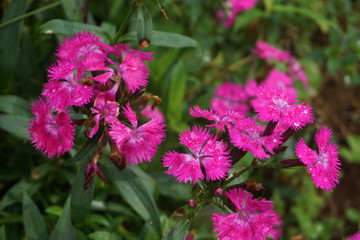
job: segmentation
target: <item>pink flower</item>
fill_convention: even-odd
[[[123,112],[126,117],[129,121],[131,125],[131,128],[119,121],[115,121],[110,124],[110,129],[109,134],[115,142],[120,152],[124,154],[127,164],[132,165],[136,165],[144,161],[149,162],[154,156],[157,150],[157,147],[162,141],[165,136],[164,124],[156,120],[152,120],[138,127],[137,117],[131,108],[128,102],[124,108],[123,106]]]
[[[119,104],[116,102],[110,101],[106,98],[106,94],[104,93],[100,93],[95,100],[94,105],[95,106],[91,108],[92,113],[95,114],[95,125],[88,136],[90,138],[92,138],[97,132],[99,128],[100,120],[103,119],[105,124],[109,124],[117,120],[117,117],[119,113]]]
[[[253,53],[259,56],[260,58],[268,60],[277,60],[281,62],[283,62],[287,61],[290,57],[291,56],[289,52],[284,51],[280,50],[277,48],[260,40],[257,40],[256,45],[256,49],[253,50]]]
[[[243,239],[264,240],[270,235],[273,228],[279,225],[278,215],[273,209],[273,203],[264,199],[260,200],[253,199],[253,195],[242,189],[233,189],[225,194],[229,198],[236,208],[236,212],[224,215],[215,213],[212,218],[215,227],[214,231],[218,232],[217,237],[221,240]]]
[[[225,9],[226,13],[221,9],[217,10],[216,14],[219,20],[224,20],[225,16],[227,17],[224,22],[224,26],[227,27],[231,27],[234,23],[236,19],[237,14],[244,11],[248,10],[254,7],[258,0],[226,0],[224,4]]]
[[[141,58],[135,55],[128,55],[125,59],[120,65],[118,69],[118,73],[123,79],[124,80],[127,87],[130,92],[134,92],[138,89],[143,86],[146,86],[148,82],[147,80],[149,76],[149,71],[148,67],[144,64]]]
[[[147,118],[150,119],[155,119],[160,122],[164,122],[165,118],[163,113],[158,109],[154,108],[153,110],[151,104],[147,104],[141,111],[141,114]]]
[[[179,141],[191,151],[191,154],[179,153],[172,151],[165,154],[162,160],[163,167],[169,167],[166,173],[175,177],[181,182],[185,182],[189,181],[192,183],[196,183],[199,179],[214,180],[218,180],[224,178],[231,166],[229,157],[229,153],[227,150],[227,145],[222,141],[218,141],[217,136],[211,135],[207,130],[197,127],[193,127],[192,131],[188,130],[184,131],[180,136]]]
[[[108,50],[107,48],[108,53],[113,54],[114,54],[116,58],[120,58],[124,59],[129,55],[135,55],[139,57],[142,61],[152,61],[153,59],[151,56],[155,53],[151,52],[144,52],[139,50],[131,49],[129,44],[119,43],[121,44],[118,44],[113,46],[109,46]]]
[[[295,96],[289,93],[284,89],[277,87],[272,88],[265,86],[259,86],[257,96],[259,97],[253,103],[254,108],[257,113],[257,115],[261,121],[271,121],[278,122],[280,121],[286,124],[296,130],[301,128],[305,126],[313,121],[312,114],[312,109],[310,106],[302,104],[296,104],[297,101]]]
[[[358,232],[353,235],[347,238],[347,240],[360,240],[360,232]]]
[[[268,158],[271,156],[265,152],[264,148],[270,153],[274,154],[273,149],[277,146],[281,144],[281,138],[279,133],[275,132],[268,136],[262,136],[265,129],[263,126],[257,125],[254,119],[248,118],[244,118],[243,120],[236,123],[235,127],[229,127],[229,131],[230,141],[237,147],[243,150],[252,152],[255,157],[261,159]]]
[[[242,121],[245,117],[241,114],[237,112],[233,111],[229,111],[224,114],[220,114],[210,109],[211,110],[203,110],[198,106],[194,106],[194,107],[190,109],[190,113],[193,117],[204,118],[205,118],[211,121],[214,121],[215,123],[210,125],[206,125],[206,127],[216,127],[222,130],[223,131],[225,131],[225,126],[229,126],[232,123]]]
[[[309,89],[310,87],[308,81],[307,76],[299,62],[293,57],[290,57],[289,60],[289,71],[288,69],[289,74],[295,77],[303,83],[304,87],[308,88]]]
[[[88,86],[81,84],[81,74],[79,71],[75,74],[76,69],[74,64],[68,62],[60,61],[53,65],[48,70],[50,79],[48,83],[46,83],[42,94],[56,110],[65,110],[67,107],[72,105],[77,106],[81,106],[88,103],[91,99],[93,92],[93,86]]]
[[[106,52],[103,49],[106,44],[101,42],[99,37],[94,34],[90,32],[81,32],[69,38],[64,39],[61,45],[59,46],[55,55],[64,61],[68,61],[72,63],[81,63],[85,66],[90,65],[95,63],[104,62],[106,56]]]
[[[263,83],[263,85],[265,85],[272,88],[276,87],[280,87],[284,89],[290,94],[295,96],[296,94],[296,90],[293,86],[293,80],[287,74],[282,72],[275,69],[271,70],[267,77],[265,79]]]
[[[73,148],[74,134],[74,126],[71,124],[72,122],[68,113],[64,111],[60,112],[54,112],[49,103],[41,99],[32,105],[31,111],[35,116],[30,122],[29,132],[31,137],[32,141],[36,148],[42,151],[51,159],[54,155],[58,156],[68,151]]]
[[[211,109],[217,112],[222,115],[229,111],[235,111],[245,115],[249,110],[249,105],[245,102],[249,99],[243,88],[240,84],[233,83],[229,82],[225,82],[217,87],[215,92],[215,96],[211,100]]]
[[[296,146],[296,154],[303,163],[308,166],[307,170],[311,175],[315,186],[329,192],[334,188],[339,181],[339,166],[341,165],[338,158],[338,151],[337,153],[338,146],[332,142],[330,142],[331,134],[332,134],[331,130],[324,126],[315,134],[315,140],[318,146],[318,152],[311,149],[306,145],[303,139],[298,142]]]

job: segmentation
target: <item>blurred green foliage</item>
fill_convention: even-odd
[[[182,220],[173,212],[185,205],[191,196],[191,186],[179,183],[164,173],[160,163],[161,154],[170,149],[181,148],[177,141],[177,134],[196,122],[188,113],[189,107],[196,105],[207,107],[216,86],[228,78],[240,83],[263,75],[263,63],[250,57],[256,40],[260,39],[288,50],[299,59],[309,77],[311,92],[299,86],[299,94],[302,99],[316,98],[326,79],[335,78],[351,87],[358,88],[360,83],[358,63],[360,59],[360,2],[348,0],[296,0],[292,1],[278,0],[259,1],[255,8],[240,14],[232,28],[225,28],[216,22],[215,11],[222,6],[220,1],[186,0],[101,1],[73,0],[54,1],[50,0],[4,0],[1,5],[0,44],[0,129],[1,137],[0,150],[2,158],[0,170],[0,239],[158,239],[163,235],[165,239],[182,239],[188,229],[194,233],[195,239],[214,239],[210,218],[210,210],[205,208],[193,222]],[[102,167],[112,181],[106,186],[100,181],[96,181],[86,193],[82,188],[84,165],[95,141],[89,141],[83,146],[85,139],[79,129],[75,149],[59,159],[48,159],[31,147],[27,132],[28,122],[31,117],[29,109],[30,103],[38,97],[46,80],[46,70],[55,59],[54,52],[61,39],[83,30],[93,31],[109,43],[126,41],[136,48],[138,38],[151,35],[152,45],[146,50],[155,52],[154,61],[149,64],[151,73],[147,91],[160,96],[162,100],[160,107],[167,117],[167,137],[152,163],[126,169],[121,174],[104,163]],[[341,239],[353,233],[360,227],[360,206],[344,206],[341,210],[331,211],[334,199],[332,195],[316,190],[304,169],[277,170],[260,169],[251,180],[264,183],[269,198],[275,201],[276,209],[283,217],[283,240],[299,234],[309,239]],[[360,155],[357,147],[360,143],[359,136],[348,135],[348,147],[341,147],[341,155],[347,160],[359,165]],[[131,10],[134,2],[144,4],[145,15],[136,14]],[[161,5],[165,8],[169,21],[161,12]],[[140,20],[143,29],[137,27]],[[343,203],[334,203],[338,208]]]

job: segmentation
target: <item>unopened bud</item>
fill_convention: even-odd
[[[195,200],[191,199],[188,201],[188,205],[193,208],[196,208],[197,206],[197,204]]]
[[[223,190],[221,188],[217,188],[215,191],[215,194],[219,196],[223,195]]]

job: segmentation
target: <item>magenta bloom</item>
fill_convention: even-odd
[[[236,17],[239,13],[250,9],[254,7],[258,0],[225,0],[224,2],[225,12],[221,9],[217,10],[216,14],[219,20],[224,20],[224,24],[225,27],[231,27],[234,23],[236,19]],[[225,21],[224,19],[226,17]]]
[[[223,141],[219,141],[216,136],[210,134],[209,131],[198,127],[193,127],[192,131],[188,130],[184,131],[180,136],[179,141],[191,151],[191,154],[179,153],[172,151],[165,154],[162,160],[163,167],[169,167],[166,173],[175,177],[181,182],[185,182],[189,181],[192,183],[196,183],[199,179],[214,180],[218,180],[224,178],[231,166],[227,146]],[[206,173],[206,176],[204,176],[201,165]]]
[[[135,55],[128,55],[125,59],[120,65],[118,69],[119,74],[124,80],[128,89],[130,92],[134,92],[141,87],[147,85],[148,81],[147,80],[149,76],[149,71],[148,67],[144,64],[141,58]]]
[[[233,83],[229,82],[225,82],[217,87],[215,92],[215,96],[211,100],[211,109],[217,112],[221,115],[224,115],[228,111],[233,111],[238,112],[242,114],[247,114],[249,110],[249,105],[245,102],[249,99],[243,88],[240,84]]]
[[[308,80],[307,76],[299,62],[295,59],[296,58],[291,57],[289,59],[289,74],[295,77],[303,83],[304,87],[309,88],[310,88],[308,81]]]
[[[263,85],[265,85],[272,88],[280,87],[284,89],[290,94],[295,96],[296,94],[296,88],[293,87],[293,81],[291,77],[285,73],[282,72],[275,69],[271,70],[267,77],[265,79],[263,83]]]
[[[152,105],[151,104],[147,104],[141,111],[141,114],[147,118],[150,119],[154,119],[160,122],[164,122],[165,118],[163,113],[158,109],[155,109],[157,108],[152,109]]]
[[[223,131],[225,131],[225,126],[230,126],[231,123],[239,122],[243,120],[245,117],[241,114],[237,112],[233,111],[228,111],[223,114],[220,114],[210,109],[211,110],[203,110],[198,106],[194,106],[194,107],[190,109],[190,113],[193,117],[204,118],[214,122],[214,124],[208,125],[205,126],[208,127],[216,127],[222,130]]]
[[[113,46],[109,46],[109,48],[107,49],[110,54],[114,54],[117,58],[121,58],[124,59],[128,56],[130,55],[134,55],[140,58],[141,60],[146,61],[151,61],[154,59],[151,57],[153,54],[153,52],[144,52],[139,50],[131,49],[129,44],[127,44],[121,43]]]
[[[94,34],[90,32],[82,32],[78,33],[72,37],[64,39],[62,43],[57,50],[56,56],[65,61],[72,63],[80,63],[84,66],[90,65],[94,65],[95,63],[104,62],[107,53],[103,49],[106,44],[102,43],[99,37]]]
[[[68,151],[73,148],[74,134],[74,127],[71,123],[70,117],[67,112],[57,112],[53,111],[49,103],[41,99],[32,105],[31,111],[35,116],[30,122],[29,132],[31,137],[32,141],[36,148],[42,151],[51,159],[54,155],[58,156]]]
[[[154,156],[157,150],[157,147],[162,141],[165,136],[164,124],[156,120],[152,120],[138,127],[137,117],[131,108],[128,102],[127,105],[123,108],[123,112],[129,121],[132,127],[130,127],[124,124],[119,121],[115,121],[110,124],[110,129],[109,134],[115,142],[120,152],[124,154],[127,164],[132,165],[136,165],[142,162],[149,162]]]
[[[76,75],[74,72],[76,71],[75,65],[71,63],[62,61],[59,60],[56,64],[52,65],[48,70],[50,79],[48,83],[46,83],[42,95],[47,98],[50,104],[56,109],[61,111],[72,105],[77,106],[82,106],[90,101],[93,93],[93,86],[88,86],[81,84],[81,74],[78,70]]]
[[[272,233],[272,229],[280,224],[277,213],[273,209],[273,203],[264,199],[260,200],[253,199],[253,195],[242,189],[233,189],[226,193],[226,195],[236,207],[236,212],[224,215],[214,213],[212,219],[215,226],[214,232],[218,232],[217,237],[221,240],[245,239],[260,240],[265,240]]]
[[[272,88],[265,86],[260,86],[257,93],[258,99],[255,101],[253,101],[254,108],[257,113],[257,115],[261,121],[273,121],[278,122],[280,121],[286,124],[296,130],[301,128],[305,126],[313,121],[312,114],[312,109],[310,106],[302,104],[296,104],[297,101],[295,96],[289,93],[284,89],[277,87]]]
[[[95,106],[91,108],[92,113],[95,114],[95,125],[88,136],[90,138],[92,138],[97,132],[99,128],[100,120],[104,119],[104,124],[109,124],[117,120],[117,117],[119,113],[119,103],[111,101],[108,100],[105,93],[100,93],[95,100],[94,105]]]
[[[332,142],[330,142],[331,134],[332,134],[331,130],[324,126],[317,132],[315,136],[315,140],[318,146],[318,152],[311,149],[306,145],[303,139],[298,142],[296,146],[296,154],[303,163],[308,166],[307,170],[311,175],[315,186],[324,190],[328,191],[332,191],[332,187],[333,189],[339,181],[339,170],[340,162],[338,158],[338,151],[337,153],[338,146]]]
[[[260,40],[257,40],[256,45],[256,49],[253,50],[253,54],[254,53],[260,57],[260,58],[268,60],[277,60],[281,62],[283,62],[287,61],[290,57],[291,56],[289,52],[283,51],[275,47]]]
[[[263,132],[264,132],[265,128],[264,126],[257,125],[254,119],[248,118],[244,118],[243,120],[236,123],[235,127],[230,127],[229,130],[230,141],[237,147],[243,150],[252,152],[255,157],[261,159],[268,158],[271,156],[266,153],[264,149],[273,154],[274,154],[273,149],[277,146],[281,144],[281,138],[279,133],[275,132],[268,136],[262,136]]]
[[[348,238],[346,239],[349,240],[360,240],[360,232],[358,232]]]

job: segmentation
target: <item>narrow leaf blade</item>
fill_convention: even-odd
[[[82,224],[85,220],[89,212],[92,199],[93,199],[94,192],[95,186],[93,181],[91,185],[85,190],[83,187],[85,183],[85,175],[86,167],[89,161],[88,159],[84,159],[81,163],[74,181],[71,194],[71,215],[75,225]]]
[[[51,235],[50,240],[65,240],[63,239],[70,240],[75,240],[75,229],[72,224],[71,219],[71,200],[72,199],[68,198],[63,209],[62,214],[57,222],[53,231]]]
[[[26,192],[24,192],[23,197],[23,221],[26,235],[27,239],[32,240],[44,239],[44,240],[48,238],[48,235],[45,223],[43,218],[39,210],[35,204]]]
[[[186,219],[180,221],[164,236],[163,240],[184,240],[187,234],[189,227],[189,221]]]
[[[42,24],[39,28],[40,32],[45,33],[58,34],[69,35],[67,36],[73,35],[79,32],[88,31],[95,33],[104,39],[108,39],[108,34],[105,30],[100,27],[88,24],[81,23],[77,22],[73,22],[59,19],[54,19]]]
[[[109,163],[107,162],[101,166],[103,173],[108,177],[125,201],[146,221],[152,225],[159,236],[161,235],[161,225],[158,210],[154,200],[150,193],[146,188],[140,176],[130,167],[120,171]]]

